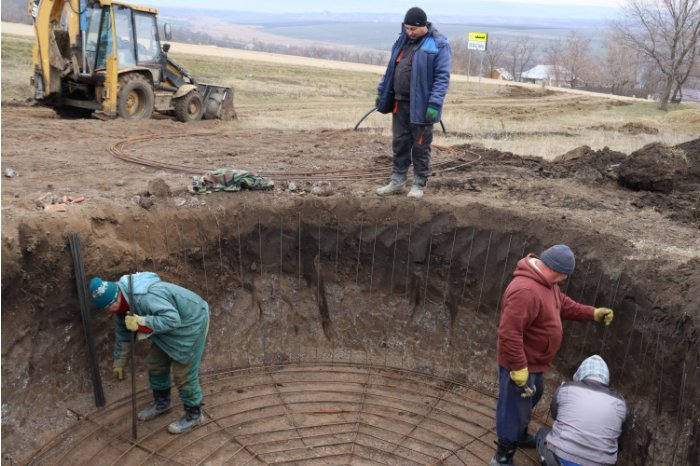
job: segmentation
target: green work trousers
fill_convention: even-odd
[[[152,343],[146,360],[151,390],[170,390],[171,386],[170,372],[172,367],[173,378],[183,404],[190,407],[200,406],[202,399],[202,391],[199,382],[198,372],[206,340],[206,330],[201,336],[195,347],[195,351],[191,358],[184,364],[179,363],[171,358],[156,344]]]

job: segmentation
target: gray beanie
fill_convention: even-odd
[[[556,272],[563,274],[569,275],[573,273],[575,268],[575,257],[573,252],[567,245],[557,244],[547,249],[540,254],[540,258],[545,265]]]

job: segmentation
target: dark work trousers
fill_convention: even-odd
[[[433,124],[419,125],[410,123],[410,101],[396,101],[394,109],[392,122],[393,138],[393,161],[392,178],[401,180],[405,180],[409,166],[413,163],[414,167],[414,177],[413,184],[424,187],[430,174],[430,159],[433,128]]]
[[[516,385],[510,378],[510,371],[499,366],[499,394],[497,403],[496,420],[497,437],[500,442],[515,443],[527,433],[527,428],[531,418],[531,412],[542,396],[544,388],[543,381],[543,373],[530,373],[528,377],[527,386],[537,388],[534,397],[522,397],[524,390]]]

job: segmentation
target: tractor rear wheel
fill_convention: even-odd
[[[203,96],[198,90],[192,90],[185,95],[174,100],[174,106],[175,116],[178,121],[187,122],[201,120],[204,113]]]
[[[151,117],[154,107],[154,93],[152,85],[143,75],[136,73],[130,73],[119,78],[119,89],[117,101],[117,112],[119,116],[125,119],[147,119]]]

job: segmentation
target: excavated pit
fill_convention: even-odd
[[[555,387],[571,376],[584,356],[599,353],[609,362],[613,386],[625,396],[631,409],[629,435],[619,464],[697,464],[700,386],[697,329],[686,299],[697,280],[696,261],[681,266],[662,260],[638,260],[624,241],[589,231],[535,222],[525,214],[472,204],[461,208],[424,204],[361,205],[359,201],[334,202],[317,199],[273,206],[231,201],[203,209],[162,210],[143,215],[120,211],[23,223],[18,230],[17,247],[23,254],[4,271],[3,296],[3,464],[354,464],[487,464],[494,451],[497,380],[495,346],[500,299],[519,257],[556,242],[567,242],[577,253],[577,271],[560,287],[576,301],[616,309],[615,323],[608,328],[588,322],[564,322],[565,336],[532,428],[551,422],[547,408]],[[108,405],[96,409],[67,233],[80,232],[87,275],[113,279],[130,272],[148,270],[197,292],[210,302],[211,324],[202,366],[205,424],[189,434],[168,435],[167,424],[181,415],[179,407],[159,420],[139,424],[138,441],[132,441],[130,383],[110,380],[113,328],[110,316],[94,313],[92,323]],[[138,406],[151,402],[143,360],[149,343],[142,342],[137,351]],[[536,465],[534,450],[522,450],[516,456],[516,465]]]

